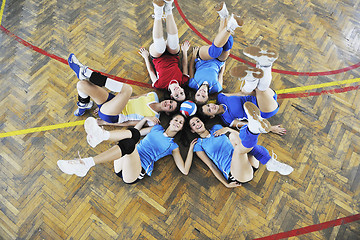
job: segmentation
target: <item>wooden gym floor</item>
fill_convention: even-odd
[[[287,134],[281,137],[273,134],[262,135],[258,142],[277,154],[278,159],[293,166],[295,170],[288,177],[269,172],[262,166],[251,183],[235,189],[226,189],[197,158],[188,176],[182,176],[170,157],[157,162],[153,175],[134,185],[127,185],[114,176],[111,163],[94,167],[85,178],[62,174],[56,165],[56,160],[76,158],[78,150],[81,156],[92,156],[108,149],[111,143],[103,143],[93,149],[87,145],[81,120],[89,116],[76,117],[72,114],[76,108],[76,76],[64,61],[71,52],[75,53],[79,60],[94,69],[133,81],[134,96],[151,91],[138,83],[151,83],[142,59],[137,53],[139,46],[149,47],[152,40],[153,7],[150,0],[68,1],[2,0],[0,43],[0,101],[1,105],[0,114],[0,239],[254,239],[351,216],[357,216],[353,222],[297,236],[291,239],[359,239],[360,185],[360,93],[359,88],[360,68],[360,0],[278,0],[226,1],[229,11],[243,15],[245,24],[234,36],[233,57],[227,61],[224,83],[225,92],[239,91],[238,81],[230,77],[228,70],[247,59],[242,53],[242,48],[251,45],[275,48],[280,55],[274,66],[272,88],[279,91],[280,111],[270,121],[274,124],[282,124],[287,130]],[[212,40],[217,31],[219,19],[213,8],[217,2],[210,0],[178,0],[174,15],[178,26],[180,41],[189,40],[192,46],[206,44],[205,39]]]

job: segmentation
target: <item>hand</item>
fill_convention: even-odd
[[[159,118],[155,117],[145,117],[146,120],[149,121],[153,122],[155,125],[158,124],[160,124],[160,122]]]
[[[140,48],[138,53],[145,59],[149,58],[149,52],[143,47]]]
[[[281,136],[285,134],[286,134],[286,129],[281,127],[281,125],[274,125],[276,126],[272,126],[270,130],[272,132]]]
[[[228,132],[228,128],[226,127],[223,128],[218,130],[214,132],[214,136],[216,137],[227,133]]]
[[[196,144],[196,143],[198,139],[196,137],[195,140],[194,138],[190,144],[189,149],[193,149],[195,144]]]
[[[192,52],[193,56],[192,54],[193,58],[195,58],[197,57],[198,50],[199,52],[199,47],[197,46],[193,48],[193,54]]]
[[[241,186],[241,183],[236,182],[232,182],[228,184],[225,186],[228,188],[235,188]]]
[[[181,44],[181,49],[183,53],[186,53],[190,47],[190,45],[189,41],[185,41],[185,42]]]

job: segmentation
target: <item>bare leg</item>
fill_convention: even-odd
[[[77,90],[89,96],[94,100],[96,104],[101,104],[103,103],[107,100],[108,96],[108,92],[104,89],[100,87],[95,85],[92,83],[88,81],[79,81],[77,84]]]
[[[264,91],[261,91],[256,88],[255,90],[256,92],[256,96],[259,108],[262,112],[271,112],[277,109],[278,108],[278,104],[276,100],[272,97],[276,94],[275,93],[272,89],[268,88]]]
[[[101,111],[103,114],[110,115],[117,115],[121,113],[131,96],[132,92],[132,87],[126,84],[125,84],[122,89],[113,99],[108,102],[107,102],[101,107]]]
[[[126,155],[119,159],[114,161],[114,169],[116,173],[122,171],[123,181],[126,183],[131,183],[135,181],[139,176],[141,172],[142,167],[141,166],[141,161],[138,153],[136,149],[135,149],[133,153]]]
[[[231,165],[230,169],[231,173],[235,179],[241,182],[246,182],[250,181],[253,177],[253,170],[248,158],[247,153],[242,153],[242,149],[239,145],[238,146],[234,148],[233,157],[232,155]]]
[[[167,50],[172,54],[176,54],[179,52],[180,48],[178,35],[178,31],[177,26],[174,19],[173,14],[170,14],[166,16],[166,30],[168,35],[167,38]]]

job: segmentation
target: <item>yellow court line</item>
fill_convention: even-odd
[[[71,122],[59,124],[52,125],[41,127],[27,129],[16,131],[1,133],[0,134],[0,138],[2,138],[12,136],[25,134],[37,132],[52,130],[62,128],[76,126],[83,125],[85,121],[86,120],[80,120],[82,121]]]
[[[338,81],[325,83],[313,85],[311,85],[300,87],[286,89],[280,90],[276,90],[276,93],[279,94],[286,93],[303,91],[307,90],[311,90],[326,87],[339,85],[352,83],[359,82],[360,82],[360,78],[354,78],[356,79],[351,79]]]
[[[3,11],[4,13],[5,4],[6,0],[3,0],[2,3],[0,11],[0,26],[2,22]]]

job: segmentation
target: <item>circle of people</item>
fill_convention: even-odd
[[[63,173],[84,177],[94,165],[113,161],[115,174],[128,184],[136,183],[147,175],[151,176],[155,162],[171,154],[177,167],[183,174],[187,175],[192,164],[194,152],[209,168],[217,179],[228,188],[237,187],[252,180],[260,163],[266,166],[267,171],[274,171],[286,176],[293,171],[292,167],[277,160],[276,153],[271,155],[265,147],[257,144],[259,134],[271,132],[281,135],[287,131],[279,125],[272,126],[267,119],[275,115],[278,111],[277,95],[270,87],[272,77],[271,73],[272,65],[278,56],[277,52],[253,46],[248,47],[243,50],[244,55],[255,61],[256,67],[241,65],[231,69],[230,74],[241,81],[243,85],[239,93],[222,93],[223,76],[225,69],[225,62],[229,56],[234,41],[232,36],[237,28],[243,25],[242,19],[234,14],[230,15],[224,2],[218,3],[215,7],[220,19],[219,29],[212,44],[194,48],[189,63],[187,53],[191,45],[187,40],[180,45],[177,28],[173,14],[173,0],[153,0],[154,13],[153,33],[153,41],[148,50],[142,47],[138,51],[143,58],[154,88],[169,91],[170,99],[160,101],[155,91],[144,95],[132,97],[132,86],[112,79],[81,64],[74,54],[70,54],[68,61],[69,66],[76,74],[79,80],[77,84],[78,100],[75,116],[82,116],[97,103],[99,120],[89,116],[85,121],[84,125],[89,145],[94,148],[103,141],[118,142],[113,147],[95,156],[70,160],[60,160],[56,163]],[[189,145],[185,161],[180,153],[179,146],[173,138],[185,127],[198,136]],[[179,112],[180,104],[187,98],[184,86],[194,89],[195,93],[191,100],[197,104],[197,113],[187,118]],[[205,121],[218,115],[227,127],[216,124],[209,129],[205,128]],[[165,128],[159,122],[160,111],[171,115],[171,119]],[[107,131],[101,125],[127,126],[127,129]],[[209,103],[209,95],[217,93],[216,103]],[[163,21],[165,17],[167,40],[163,36]],[[179,66],[180,60],[180,50],[182,54],[182,71]]]

